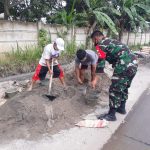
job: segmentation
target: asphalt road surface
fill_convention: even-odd
[[[102,150],[150,150],[150,85],[149,87],[142,95],[137,103],[133,108],[133,112],[132,110],[128,115],[125,120],[125,123],[121,125],[114,135],[111,138],[108,142],[109,143],[105,144]]]

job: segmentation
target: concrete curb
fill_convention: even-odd
[[[30,79],[34,73],[35,72],[32,72],[28,73],[20,74],[8,77],[4,78],[0,78],[0,82],[2,82],[12,80],[18,80],[18,81],[27,79],[28,77]],[[73,70],[74,66],[74,61],[66,65],[62,65],[63,70],[64,68],[65,73],[67,73]]]

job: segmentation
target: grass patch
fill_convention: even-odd
[[[62,64],[66,64],[70,62],[75,59],[75,56],[76,52],[79,48],[84,49],[85,49],[85,45],[83,44],[77,45],[75,41],[76,40],[73,40],[65,42],[65,51],[62,52],[60,59]]]
[[[34,62],[38,59],[40,58],[42,52],[41,52],[40,48],[34,46],[32,47],[26,47],[24,51],[22,48],[18,48],[17,50],[13,50],[10,52],[5,54],[9,61],[22,62],[22,63],[27,62],[29,63]]]
[[[36,66],[38,62],[42,52],[41,52],[40,48],[33,46],[35,47],[27,47],[23,50],[22,48],[18,47],[17,50],[14,50],[14,49],[10,52],[4,53],[0,55],[1,56],[0,63],[0,77],[4,77],[9,75],[13,75],[21,73],[31,72],[34,71],[35,67]]]
[[[41,56],[43,49],[41,51],[41,46],[37,47],[35,46],[25,47],[23,50],[22,48],[18,46],[19,47],[15,50],[14,48],[11,52],[0,54],[0,77],[4,77],[18,74],[31,72],[35,71],[35,68],[37,65]],[[78,48],[83,48],[84,50],[85,46],[83,45],[77,46],[76,42],[73,40],[69,41],[68,40],[65,44],[65,50],[62,54],[59,61],[62,63],[60,64],[67,64],[72,61],[75,57],[75,54]]]
[[[150,46],[150,43],[142,45],[139,44],[130,46],[129,47],[130,49],[134,51],[138,51],[142,49],[143,46]]]
[[[129,46],[130,49],[134,51],[139,51],[142,47],[142,45],[138,44],[140,45],[135,45]]]

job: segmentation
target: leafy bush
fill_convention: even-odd
[[[26,46],[25,49],[23,49],[20,47],[17,48],[17,50],[13,49],[12,51],[5,54],[9,61],[22,62],[30,62],[28,63],[35,61],[39,59],[41,55],[41,52],[39,48],[35,46],[29,47]]]
[[[66,44],[66,48],[65,46],[66,52],[66,54],[70,56],[73,56],[75,53],[77,49],[77,46],[75,40],[70,40],[72,41],[67,41]]]
[[[40,29],[39,32],[39,45],[41,48],[45,48],[43,47],[49,43],[51,43],[51,40],[50,35],[48,35],[47,31],[44,29]]]
[[[25,49],[20,48],[22,47],[17,46],[17,49],[14,49],[10,52],[5,53],[2,55],[0,55],[1,59],[0,57],[0,77],[4,77],[6,76],[13,75],[21,73],[33,72],[35,69],[36,65],[37,65],[42,53],[41,48],[42,47],[33,46],[27,47],[26,45]],[[60,62],[63,64],[67,64],[72,61],[75,57],[75,54],[78,48],[82,48],[85,49],[85,45],[82,44],[79,46],[78,47],[75,41],[76,40],[70,40],[72,41],[67,41],[65,44],[65,50],[62,54],[60,58]]]
[[[3,59],[0,59],[0,77],[2,77],[10,75],[14,75],[14,74],[30,72],[34,71],[35,68],[38,63],[39,59],[41,55],[41,51],[40,48],[34,46],[32,47],[27,47],[23,50],[22,48],[18,47],[17,50],[14,50],[14,49],[10,52],[5,53],[0,57],[3,57]]]

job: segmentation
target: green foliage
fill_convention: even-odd
[[[26,62],[31,63],[38,60],[39,59],[41,55],[41,51],[40,48],[36,47],[27,47],[24,49],[22,49],[22,48],[18,46],[17,50],[14,49],[10,52],[8,52],[5,54],[7,59],[8,63],[11,62],[17,62],[15,63],[19,62],[23,62],[22,63]]]
[[[65,30],[65,31],[58,32],[57,30],[57,36],[65,40],[66,37],[68,33],[67,31],[69,30]]]
[[[53,23],[60,24],[61,24],[69,28],[71,25],[72,27],[72,25],[74,22],[74,16],[73,12],[68,15],[66,11],[67,10],[63,10],[61,11],[60,11],[49,19],[52,19],[53,21]]]
[[[141,50],[143,46],[150,46],[150,43],[141,45],[140,44],[134,45],[129,46],[129,47],[131,50],[136,51]]]
[[[17,74],[20,73],[25,73],[34,71],[35,68],[38,63],[39,59],[41,55],[41,49],[37,47],[27,47],[23,50],[22,48],[18,46],[17,50],[14,49],[10,52],[4,53],[2,57],[4,58],[2,59],[0,59],[0,77],[11,75]]]
[[[104,0],[66,0],[67,4],[67,6],[66,7],[62,7],[60,1],[52,0],[39,0],[23,1],[7,0],[9,3],[9,8],[8,10],[11,17],[15,20],[30,21],[34,21],[41,20],[42,17],[45,17],[47,19],[49,23],[55,23],[64,25],[68,27],[68,28],[75,25],[80,26],[92,26],[96,20],[98,26],[100,26],[106,28],[110,28],[116,35],[116,27],[118,31],[122,31],[124,29],[129,31],[130,30],[136,30],[139,26],[144,30],[147,26],[146,22],[144,21],[150,21],[150,0],[109,0],[108,1]],[[0,13],[4,12],[4,0],[0,0]]]
[[[81,45],[77,47],[77,49],[81,48],[82,49],[86,49],[86,46],[83,44],[81,44]]]
[[[4,2],[2,1],[0,1],[0,13],[3,13],[4,11]]]
[[[148,6],[144,4],[144,1],[132,0],[114,0],[112,4],[113,4],[113,6],[117,8],[118,7],[121,14],[122,15],[118,17],[114,17],[113,14],[110,14],[111,17],[114,18],[114,22],[117,24],[118,28],[125,29],[129,31],[137,31],[138,26],[139,27],[143,30],[148,27],[148,26],[144,17],[146,15],[150,15],[150,8],[149,10],[150,5]]]
[[[77,46],[75,40],[70,40],[72,41],[67,41],[66,44],[65,51],[65,55],[73,56],[76,52],[77,48]]]
[[[37,22],[35,21],[41,20],[42,17],[46,17],[47,19],[48,13],[49,12],[53,9],[55,9],[56,5],[58,6],[56,7],[59,7],[58,2],[54,0],[34,0],[26,1],[22,0],[17,2],[16,0],[9,0],[9,12],[11,17],[15,20],[28,21],[32,21]]]
[[[84,0],[85,4],[87,5],[88,9],[86,9],[86,12],[89,19],[89,23],[90,21],[93,25],[96,20],[97,24],[101,26],[102,27],[104,27],[106,24],[115,34],[119,34],[118,33],[117,31],[114,23],[107,13],[107,11],[111,9],[114,13],[116,15],[120,15],[119,11],[116,10],[116,9],[109,7],[109,3],[107,1],[101,0],[103,1],[94,0],[88,1],[90,0]]]
[[[62,64],[69,64],[67,63],[72,62],[73,59],[74,61],[76,52],[79,48],[85,49],[85,45],[83,44],[77,45],[75,40],[71,39],[73,40],[67,41],[66,42],[65,47],[65,51],[62,52],[60,59]]]
[[[68,28],[72,27],[75,23],[75,19],[76,13],[74,9],[76,0],[73,0],[73,1],[70,11],[68,11],[64,9],[56,11],[56,13],[54,15],[50,16],[50,18],[48,20],[49,23],[52,23],[61,24],[67,27]]]
[[[50,36],[49,36],[47,31],[44,29],[40,29],[39,32],[39,45],[41,48],[45,48],[43,47],[49,43],[51,43],[51,41]]]
[[[37,65],[42,53],[41,48],[42,47],[27,47],[24,49],[23,50],[19,45],[17,49],[14,49],[10,52],[8,52],[2,55],[2,59],[0,56],[0,77],[10,75],[14,75],[14,74],[31,72],[35,70],[36,65]],[[65,51],[62,54],[60,58],[61,63],[64,64],[65,64],[73,60],[75,56],[75,54],[78,48],[83,48],[84,50],[85,46],[83,44],[78,47],[74,39],[70,41],[66,41],[65,47]]]
[[[87,47],[83,44],[77,45],[76,41],[73,39],[71,40],[66,42],[66,44],[64,54],[66,56],[71,56],[71,57],[75,55],[76,51],[81,48],[81,49],[85,49]]]
[[[89,26],[88,16],[85,11],[81,13],[77,13],[75,17],[75,25],[79,27],[85,27]]]
[[[129,46],[130,49],[134,51],[137,51],[141,49],[142,47],[142,45],[138,44],[137,45],[133,45]]]
[[[117,29],[116,31],[115,24],[114,23],[108,15],[102,12],[96,11],[94,11],[95,17],[96,15],[97,20],[99,23],[103,23],[104,24],[105,22],[112,31],[113,32],[116,34],[118,34]]]
[[[85,12],[79,13],[78,13],[74,11],[73,12],[68,14],[66,10],[62,9],[64,10],[62,10],[58,12],[54,15],[53,15],[48,18],[48,22],[51,23],[60,24],[66,26],[68,28],[72,27],[73,26],[80,26],[78,27],[88,26],[89,22],[88,21],[88,17],[86,13]]]

